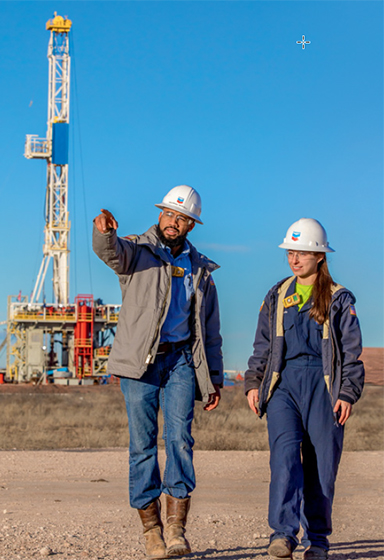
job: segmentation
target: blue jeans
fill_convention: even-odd
[[[194,441],[191,435],[191,428],[194,410],[195,390],[195,375],[190,349],[186,347],[173,353],[158,354],[154,363],[149,366],[141,379],[121,378],[120,384],[126,403],[130,436],[129,453],[129,491],[131,508],[144,509],[159,497],[162,492],[177,498],[186,498],[195,487],[195,475],[193,465],[193,447]],[[163,437],[166,451],[166,464],[162,482],[158,463],[157,444],[159,405],[162,409],[164,421]]]
[[[280,383],[267,406],[267,415],[270,449],[271,482],[270,486],[269,523],[274,532],[270,539],[286,537],[292,542],[293,548],[298,544],[297,535],[301,524],[304,531],[302,542],[304,547],[315,545],[325,549],[329,548],[328,536],[332,533],[332,523],[331,519],[335,482],[343,444],[343,427],[335,422],[330,399],[325,382],[321,363],[311,367],[311,363],[297,360],[293,362],[283,370]]]

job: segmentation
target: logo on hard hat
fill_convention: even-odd
[[[298,241],[301,234],[301,232],[292,232],[292,240],[294,241]]]
[[[177,200],[178,203],[182,204],[184,202],[184,198],[180,197],[178,197]]]

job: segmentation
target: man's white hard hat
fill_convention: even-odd
[[[186,185],[181,185],[173,188],[167,193],[160,204],[155,204],[155,206],[161,209],[168,208],[179,212],[191,218],[200,224],[204,223],[200,220],[201,208],[201,198],[197,191],[191,187]]]
[[[281,248],[290,250],[320,252],[335,252],[329,245],[326,232],[322,225],[317,220],[308,218],[301,218],[301,219],[292,224],[287,231],[287,233],[283,243],[278,246]]]

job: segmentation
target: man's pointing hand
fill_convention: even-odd
[[[118,229],[118,223],[115,219],[111,212],[105,209],[101,209],[102,213],[97,216],[94,221],[97,228],[100,233],[105,233],[113,229]]]

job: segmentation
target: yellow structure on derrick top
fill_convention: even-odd
[[[72,23],[73,22],[66,17],[58,16],[56,11],[55,13],[54,11],[54,18],[47,21],[46,25],[46,29],[49,30],[53,31],[57,33],[68,33],[70,30]]]

